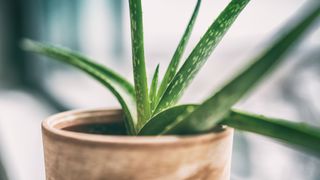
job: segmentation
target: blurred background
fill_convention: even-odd
[[[131,65],[128,2],[120,0],[0,0],[0,180],[44,180],[44,171],[40,125],[42,120],[48,116],[57,112],[78,108],[119,107],[118,103],[106,89],[80,72],[65,65],[23,52],[19,47],[19,41],[24,37],[62,45],[81,52],[117,71],[132,80]],[[285,27],[286,22],[306,4],[308,0],[260,0],[251,2],[238,19],[216,50],[184,96],[182,102],[199,102],[232,75],[276,37],[280,27]],[[302,121],[320,126],[320,31],[315,28],[308,35],[298,48],[293,51],[284,64],[249,96],[238,104],[237,108],[248,111],[296,121]],[[320,160],[284,146],[270,139],[248,133],[236,132],[234,148],[231,180],[282,180],[286,179],[297,180],[320,180]],[[163,74],[190,17],[196,1],[192,0],[143,0],[145,36],[145,47],[148,72],[150,76],[156,65],[160,63],[160,74]],[[204,0],[187,50],[186,56],[229,0]]]

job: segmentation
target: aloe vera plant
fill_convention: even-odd
[[[177,103],[185,90],[194,78],[238,16],[251,0],[232,0],[214,21],[180,67],[182,56],[190,36],[200,8],[201,0],[197,1],[194,10],[184,33],[161,81],[159,81],[159,64],[156,68],[150,86],[148,84],[145,62],[144,49],[143,24],[141,0],[129,0],[131,31],[132,56],[134,85],[120,75],[108,68],[98,64],[80,54],[67,49],[30,40],[23,40],[23,48],[28,51],[39,53],[71,65],[85,72],[101,83],[113,93],[121,105],[125,115],[124,120],[128,135],[165,135],[169,134],[182,135],[187,135],[211,132],[216,126],[229,126],[241,130],[248,131],[267,136],[314,154],[320,157],[320,129],[304,124],[260,116],[235,110],[231,107],[253,89],[267,74],[271,72],[283,61],[285,56],[302,38],[313,23],[320,15],[320,1],[313,2],[313,7],[304,14],[297,23],[290,23],[290,28],[281,31],[279,38],[260,54],[254,57],[249,65],[220,89],[201,103],[195,104],[178,105]]]

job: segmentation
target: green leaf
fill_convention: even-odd
[[[246,131],[277,139],[284,143],[310,153],[319,157],[320,157],[320,128],[312,127],[304,123],[297,123],[278,119],[268,118],[263,116],[251,114],[243,112],[237,111],[232,111],[221,123],[237,129]]]
[[[225,117],[221,123],[222,125],[226,125],[237,129],[246,131],[251,132],[276,139],[281,141],[300,150],[306,151],[314,155],[319,156],[320,154],[320,129],[303,123],[298,123],[277,119],[268,118],[260,115],[257,115],[241,112],[237,110],[231,110],[231,112]],[[161,112],[155,116],[143,127],[139,133],[139,135],[146,135],[148,136],[161,134],[165,128],[170,129],[170,126],[174,126],[173,122],[179,122],[175,121],[181,117],[181,115],[198,107],[199,106],[190,104],[188,105],[182,105],[173,107]]]
[[[185,50],[187,44],[190,38],[190,36],[194,26],[199,10],[201,2],[201,0],[198,0],[193,12],[193,13],[185,31],[182,37],[174,54],[167,68],[166,72],[162,81],[160,85],[159,90],[157,94],[157,103],[162,96],[165,90],[168,86],[170,82],[173,78],[175,75],[177,70],[182,56]]]
[[[193,50],[185,62],[174,77],[160,99],[156,109],[155,113],[159,112],[175,104],[179,99],[183,93],[186,88],[191,82],[200,69],[204,64],[217,45],[221,40],[224,35],[241,12],[250,0],[232,0],[228,5],[213,23],[207,31]]]
[[[93,62],[87,58],[79,54],[68,49],[58,47],[42,43],[37,42],[30,40],[23,40],[22,45],[25,50],[33,52],[47,56],[63,62],[73,66],[85,72],[97,80],[109,89],[116,97],[120,103],[123,109],[126,116],[126,120],[125,123],[129,134],[133,135],[137,132],[134,126],[137,124],[136,115],[135,97],[134,90],[133,86],[127,81],[123,78],[111,70],[103,66]]]
[[[181,105],[169,108],[157,114],[148,121],[138,134],[139,135],[161,135],[164,130],[170,127],[176,125],[173,123],[179,122],[180,115],[185,114],[186,112],[194,110],[197,106],[198,105],[189,104],[187,105]]]
[[[297,25],[290,29],[290,31],[285,33],[264,53],[255,60],[254,63],[228,83],[219,91],[205,101],[191,113],[185,113],[179,122],[174,122],[175,126],[171,127],[162,133],[167,134],[188,134],[205,132],[209,130],[222,120],[226,116],[230,109],[236,102],[253,88],[263,77],[280,63],[284,59],[283,57],[289,50],[289,49],[295,45],[315,19],[316,20],[320,13],[320,2],[317,7],[307,13],[307,15]]]
[[[158,64],[154,73],[150,89],[149,98],[151,106],[151,110],[154,110],[155,102],[157,94],[158,79],[159,69],[159,64]]]
[[[148,92],[148,88],[144,55],[144,47],[143,28],[142,9],[141,4],[141,0],[129,0],[130,15],[131,29],[132,53],[133,71],[136,96],[137,108],[138,122],[137,127],[139,130],[151,116],[151,110],[149,100]]]

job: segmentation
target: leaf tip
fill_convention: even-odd
[[[37,42],[27,38],[22,39],[19,43],[19,47],[24,50],[27,51],[37,51],[39,47],[38,48],[39,44],[38,46]]]

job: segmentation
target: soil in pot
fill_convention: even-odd
[[[75,132],[85,133],[90,134],[109,135],[127,135],[126,132],[126,130],[124,124],[120,122],[106,123],[100,123],[84,124],[69,126],[62,128],[62,130],[70,131]]]

